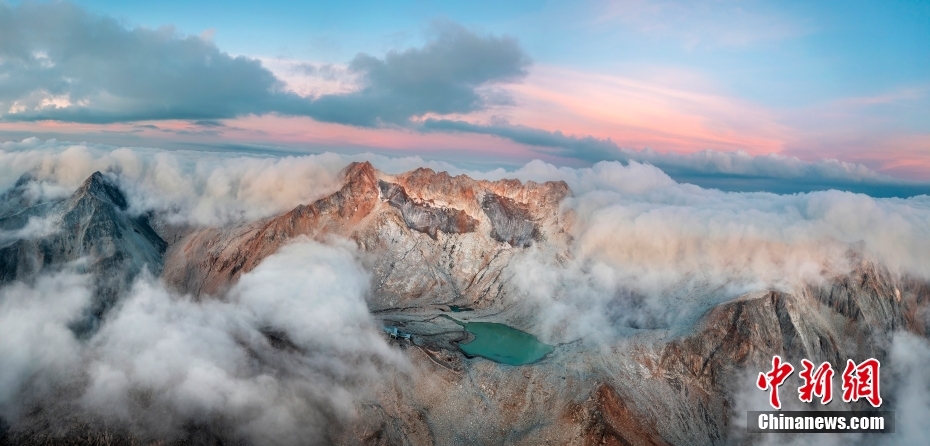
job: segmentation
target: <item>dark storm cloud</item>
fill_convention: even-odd
[[[529,61],[512,37],[479,36],[454,23],[436,23],[433,39],[422,48],[390,52],[382,59],[366,54],[356,55],[348,69],[362,82],[358,91],[306,99],[284,90],[286,85],[256,59],[232,56],[219,50],[211,40],[178,34],[172,27],[128,29],[112,18],[91,15],[71,3],[26,3],[15,7],[0,3],[0,118],[7,120],[53,120],[94,123],[168,119],[182,119],[202,122],[251,114],[275,113],[310,116],[318,120],[359,126],[404,125],[410,118],[427,113],[466,113],[500,100],[480,91],[482,87],[523,77]]]
[[[541,152],[552,155],[591,161],[626,159],[620,148],[609,139],[600,139],[590,136],[565,135],[560,131],[548,131],[520,125],[480,125],[458,120],[445,120],[429,119],[424,121],[422,129],[426,131],[450,131],[482,134],[496,136],[535,147]]]
[[[515,81],[525,76],[529,60],[514,39],[507,37],[479,36],[454,23],[439,22],[434,25],[435,39],[422,48],[389,52],[382,60],[366,54],[358,54],[350,64],[350,70],[360,76],[364,86],[359,91],[347,94],[323,95],[313,102],[309,114],[318,120],[364,126],[373,126],[381,124],[404,124],[412,117],[430,113],[442,114],[471,112],[485,108],[489,102],[500,102],[503,98],[484,95],[479,88],[492,84]]]
[[[226,118],[244,114],[269,111],[283,84],[257,61],[243,57],[233,57],[219,50],[212,42],[194,36],[181,36],[172,27],[128,30],[112,18],[94,16],[69,3],[27,3],[18,6],[0,5],[0,112],[6,120],[56,120],[97,123],[157,119],[199,119]]]

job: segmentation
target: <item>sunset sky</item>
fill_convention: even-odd
[[[517,166],[537,158],[553,164],[578,167],[605,160],[650,162],[684,179],[720,175],[783,178],[769,172],[800,163],[818,172],[840,169],[844,178],[930,183],[930,1],[767,2],[763,1],[487,1],[295,2],[268,0],[262,2],[200,1],[127,2],[123,1],[0,2],[0,141],[37,138],[174,149],[223,150],[276,153],[363,152],[440,159],[467,166]],[[734,167],[772,163],[775,168]]]

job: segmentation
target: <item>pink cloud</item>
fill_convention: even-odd
[[[517,123],[552,130],[611,139],[622,147],[637,148],[651,147],[657,150],[687,153],[708,149],[725,151],[742,150],[755,154],[779,152],[790,129],[778,123],[777,116],[767,109],[728,97],[623,77],[585,73],[546,66],[537,66],[523,84],[512,87],[519,106],[508,115]]]
[[[834,158],[861,164],[883,173],[903,178],[926,181],[930,178],[930,134],[905,134],[881,138],[852,136],[842,139],[838,138],[808,141],[806,145],[798,145],[783,152],[807,160],[827,158]]]
[[[273,115],[250,116],[222,121],[223,127],[200,126],[188,121],[150,121],[131,123],[99,124],[84,124],[49,121],[10,123],[0,123],[0,132],[30,133],[71,140],[111,143],[122,134],[125,138],[117,145],[136,145],[158,147],[161,140],[179,143],[220,144],[228,143],[284,146],[299,151],[305,148],[308,152],[329,151],[387,151],[402,155],[448,156],[461,158],[472,157],[483,161],[522,162],[535,158],[547,159],[524,145],[490,136],[464,133],[424,133],[402,128],[360,128],[330,123],[317,122],[310,118]],[[110,139],[102,140],[101,135],[108,135]]]
[[[237,140],[266,141],[280,144],[338,148],[343,147],[359,147],[391,150],[399,152],[423,152],[440,153],[445,151],[466,149],[478,155],[504,155],[524,157],[532,156],[530,150],[525,146],[512,142],[484,136],[467,134],[421,133],[412,130],[400,128],[360,128],[331,123],[321,123],[305,117],[288,117],[273,115],[251,116],[225,121],[230,128],[224,134]]]
[[[476,114],[435,117],[481,123],[507,123],[583,137],[609,138],[620,147],[639,149],[648,147],[660,152],[692,153],[705,150],[728,152],[740,150],[753,155],[778,153],[812,161],[829,158],[862,164],[884,173],[915,179],[930,180],[930,134],[920,128],[907,128],[897,120],[910,108],[923,103],[929,90],[924,86],[891,91],[867,97],[842,98],[803,109],[774,109],[719,93],[711,82],[692,72],[659,68],[632,70],[629,77],[575,71],[547,65],[536,65],[524,82],[508,87],[516,105],[501,105]],[[91,135],[130,135],[140,145],[158,146],[158,141],[214,144],[231,143],[280,145],[298,150],[385,151],[405,155],[414,154],[520,162],[536,158],[564,163],[572,160],[555,160],[531,147],[493,136],[464,133],[424,133],[399,127],[363,128],[317,122],[309,118],[266,115],[224,120],[225,126],[201,126],[185,121],[161,121],[101,125],[52,122],[0,123],[0,131],[61,135],[73,140],[92,139]],[[888,107],[900,107],[900,113],[875,113]]]

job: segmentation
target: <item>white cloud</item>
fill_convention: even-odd
[[[153,210],[162,213],[174,222],[204,225],[220,225],[235,221],[250,221],[284,212],[332,193],[339,188],[339,172],[351,161],[371,160],[377,167],[389,172],[405,171],[418,167],[431,167],[439,170],[462,171],[447,163],[426,161],[418,157],[397,158],[367,153],[349,156],[331,153],[284,157],[215,152],[173,151],[133,147],[118,147],[96,144],[63,142],[30,138],[17,142],[0,142],[0,191],[8,189],[25,173],[31,173],[38,182],[29,184],[34,197],[57,198],[68,196],[94,171],[109,172],[115,174],[134,211],[140,212]]]
[[[53,382],[68,383],[81,362],[81,346],[67,326],[91,300],[91,282],[88,276],[64,272],[57,274],[40,277],[31,285],[15,282],[0,288],[0,324],[3,328],[3,334],[0,338],[0,356],[3,360],[0,364],[0,415],[7,419],[15,417],[21,408],[20,404],[28,399],[24,395],[41,398],[54,391]]]
[[[892,370],[882,366],[881,372],[894,380],[883,381],[895,383],[894,404],[893,409],[896,415],[895,434],[884,440],[883,444],[930,444],[930,432],[923,428],[930,414],[930,381],[926,372],[930,366],[930,341],[908,333],[899,333],[893,339],[889,357]]]
[[[560,168],[536,161],[515,172],[517,176],[537,180],[565,180],[575,193],[563,206],[573,211],[571,258],[558,262],[546,252],[533,252],[512,262],[510,269],[517,291],[546,310],[540,313],[560,341],[584,335],[622,332],[624,327],[687,327],[707,308],[748,292],[773,289],[795,291],[855,268],[849,254],[854,251],[889,268],[892,273],[930,279],[930,196],[903,199],[881,199],[846,192],[830,191],[788,195],[764,193],[728,193],[675,182],[656,167],[635,163],[602,162],[585,169]]]
[[[30,217],[27,221],[26,225],[18,229],[12,230],[8,230],[0,229],[0,248],[4,247],[9,244],[18,240],[29,239],[47,236],[53,233],[58,229],[54,218],[42,218]]]
[[[389,174],[424,165],[487,179],[515,177],[533,181],[565,180],[574,193],[562,206],[571,213],[569,257],[559,260],[538,244],[515,257],[508,267],[512,304],[537,306],[538,332],[549,342],[570,341],[580,336],[609,341],[638,327],[687,327],[705,308],[750,291],[792,288],[852,269],[850,249],[888,267],[892,274],[930,279],[930,196],[888,200],[839,191],[787,195],[724,192],[676,182],[658,167],[640,163],[600,162],[589,168],[574,169],[533,161],[514,171],[471,172],[417,158],[327,154],[296,157],[251,156],[114,147],[33,140],[0,144],[0,187],[8,187],[27,171],[40,181],[30,194],[65,197],[94,170],[113,172],[128,193],[132,209],[161,211],[184,223],[211,224],[270,216],[309,202],[339,188],[338,173],[349,161],[369,158]],[[163,425],[167,436],[188,421],[238,427],[235,434],[262,443],[295,443],[328,423],[352,417],[352,403],[386,367],[404,367],[403,360],[382,341],[365,304],[369,275],[358,265],[354,246],[346,241],[323,244],[304,239],[269,257],[218,299],[196,299],[171,293],[159,281],[143,276],[87,344],[78,344],[66,325],[85,306],[90,293],[87,278],[67,272],[39,278],[33,285],[13,284],[0,289],[0,323],[10,328],[0,343],[0,356],[15,359],[0,363],[0,410],[15,414],[22,391],[40,397],[42,388],[62,376],[84,376],[88,383],[79,402],[94,413],[128,422],[141,430]],[[276,336],[284,349],[273,348],[265,334]],[[911,393],[925,394],[918,381]]]
[[[290,243],[249,273],[224,298],[199,299],[173,294],[152,277],[142,277],[89,342],[77,342],[67,325],[89,301],[91,283],[86,276],[69,273],[41,277],[32,287],[19,283],[0,288],[0,317],[5,333],[0,342],[0,411],[8,421],[17,419],[17,411],[33,400],[22,398],[21,391],[38,400],[50,395],[42,389],[65,386],[82,389],[78,403],[91,414],[110,421],[126,423],[138,434],[171,438],[193,425],[219,429],[236,439],[245,439],[258,444],[302,444],[309,438],[318,438],[353,416],[355,404],[384,370],[405,370],[405,359],[387,345],[365,306],[368,278],[355,259],[354,247],[338,241],[326,245],[306,239]],[[289,345],[276,349],[265,336],[270,333]],[[46,399],[46,404],[67,405],[60,397]]]
[[[329,94],[346,94],[358,91],[361,87],[358,73],[351,71],[348,65],[342,64],[319,63],[291,59],[275,58],[260,58],[262,65],[274,73],[276,77],[286,84],[288,90],[303,97],[317,97]]]

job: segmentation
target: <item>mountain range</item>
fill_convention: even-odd
[[[564,203],[573,196],[566,182],[485,181],[421,168],[397,175],[380,172],[364,161],[344,168],[341,188],[333,194],[270,217],[215,226],[176,224],[153,212],[138,213],[130,207],[116,174],[95,172],[69,197],[48,200],[33,192],[35,179],[27,174],[0,198],[0,285],[37,280],[40,275],[71,268],[93,277],[93,299],[68,325],[78,342],[91,342],[140,276],[155,277],[173,292],[198,302],[223,301],[241,279],[291,242],[310,239],[325,244],[350,242],[367,275],[365,300],[375,325],[397,328],[411,339],[383,338],[408,364],[407,368],[384,365],[383,372],[352,405],[354,416],[334,421],[321,438],[296,442],[348,444],[563,444],[592,445],[735,444],[759,442],[738,421],[742,412],[767,408],[750,406],[748,393],[764,400],[765,393],[746,388],[777,354],[798,365],[801,358],[842,370],[847,358],[860,361],[871,356],[887,362],[893,335],[904,331],[925,339],[930,333],[927,321],[930,282],[894,272],[852,244],[845,255],[853,267],[791,289],[757,289],[704,306],[682,306],[687,324],[666,325],[661,318],[631,318],[642,296],[619,292],[613,299],[625,302],[611,319],[619,327],[615,335],[574,337],[564,325],[544,326],[539,308],[513,285],[533,273],[521,266],[529,256],[559,266],[575,258],[574,239],[578,223],[575,212]],[[0,422],[3,444],[248,444],[249,439],[199,420],[182,436],[164,437],[118,424],[103,425],[79,410],[52,418],[39,401],[29,410]],[[499,323],[529,333],[555,348],[538,362],[517,367],[466,354],[458,346],[474,338],[460,325],[475,322]],[[261,331],[278,350],[302,349],[283,327],[268,326]],[[712,288],[684,291],[696,299],[722,291]],[[884,387],[888,404],[894,404],[893,382]],[[867,409],[862,402],[849,405],[853,409]],[[794,398],[788,385],[782,398]]]

